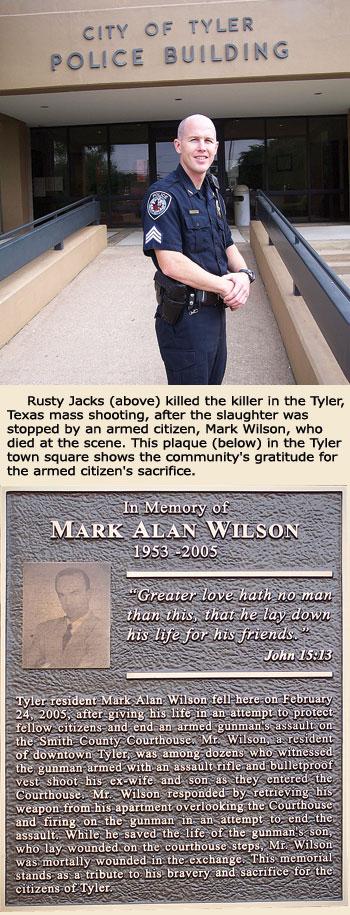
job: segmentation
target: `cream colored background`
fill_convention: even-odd
[[[161,490],[194,491],[205,488],[216,490],[270,486],[274,489],[278,486],[339,485],[350,483],[350,386],[315,387],[289,386],[285,388],[279,386],[254,388],[250,386],[222,387],[212,388],[203,386],[197,389],[185,386],[180,389],[164,386],[155,387],[143,386],[106,387],[70,386],[19,386],[13,387],[1,386],[0,391],[0,485],[14,488],[104,490],[143,490],[150,489]],[[37,477],[31,474],[31,465],[27,464],[30,474],[24,478],[8,476],[6,472],[6,438],[4,433],[7,419],[6,408],[22,410],[40,410],[40,407],[27,407],[27,395],[42,397],[70,395],[85,397],[92,393],[95,397],[104,396],[107,402],[112,394],[144,397],[159,396],[165,399],[168,394],[181,394],[185,396],[209,394],[231,396],[247,395],[256,397],[271,394],[280,398],[284,395],[308,398],[310,394],[320,396],[343,397],[344,409],[323,406],[322,409],[309,408],[309,422],[314,425],[322,424],[327,438],[344,440],[336,463],[327,463],[273,463],[256,466],[252,462],[245,464],[201,463],[190,465],[196,476],[182,477],[150,477],[140,478],[135,474],[129,478],[107,477],[80,477],[77,469],[76,476],[49,479]],[[128,450],[132,450],[131,436],[124,436]],[[205,437],[205,421],[197,425],[201,430],[201,437]],[[140,463],[136,460],[132,467],[137,468]],[[157,435],[160,442],[166,436]],[[281,450],[284,444],[280,436]],[[150,413],[150,408],[146,407],[146,412]],[[181,410],[181,406],[171,408]],[[81,407],[71,407],[77,410]]]

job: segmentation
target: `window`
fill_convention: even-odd
[[[33,129],[32,134],[32,169],[34,218],[38,218],[65,206],[70,202],[67,139],[67,128],[51,128],[49,129]]]
[[[113,125],[110,129],[110,171],[111,193],[111,225],[134,225],[141,223],[141,212],[142,200],[149,183],[148,129],[146,124],[127,125]]]

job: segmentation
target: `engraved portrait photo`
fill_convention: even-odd
[[[23,563],[23,621],[22,666],[28,669],[49,669],[110,668],[110,567],[107,563],[89,562],[65,562]]]

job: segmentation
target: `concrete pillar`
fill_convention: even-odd
[[[32,217],[31,155],[30,150],[30,134],[29,129],[25,123],[16,119],[0,114],[0,194],[1,216],[1,231],[5,232],[29,221]]]

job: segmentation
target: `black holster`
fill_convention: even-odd
[[[188,288],[185,284],[179,283],[169,277],[165,276],[161,271],[157,270],[154,277],[154,281],[157,301],[159,307],[158,312],[163,319],[171,325],[175,325],[181,316],[188,301]]]

